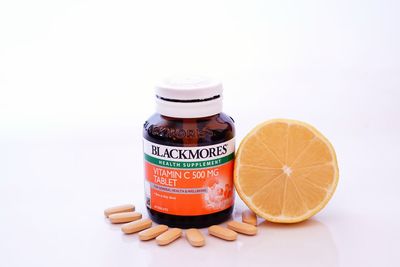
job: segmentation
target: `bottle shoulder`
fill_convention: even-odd
[[[156,113],[151,116],[144,124],[143,133],[144,138],[152,142],[173,146],[202,146],[211,145],[224,142],[234,138],[235,132],[234,122],[232,118],[224,113],[220,113],[212,116],[201,118],[173,118],[164,116]]]

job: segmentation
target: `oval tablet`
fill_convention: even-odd
[[[208,229],[209,234],[214,236],[225,240],[230,241],[236,240],[237,236],[237,234],[236,232],[226,228],[222,227],[218,225],[212,225],[214,226],[210,226]]]
[[[257,233],[257,227],[253,225],[237,221],[231,221],[227,223],[227,227],[230,229],[242,234],[249,235],[256,235]]]
[[[164,225],[159,225],[139,232],[139,239],[143,241],[150,240],[155,238],[168,230],[168,226]]]
[[[125,223],[130,222],[141,219],[142,218],[142,214],[138,212],[124,212],[120,213],[117,213],[109,215],[109,220],[110,218],[111,223],[115,224],[120,223]]]
[[[165,245],[169,244],[182,236],[182,230],[178,228],[172,228],[158,236],[156,239],[158,245]]]
[[[124,204],[126,205],[121,205],[108,208],[105,211],[104,209],[104,214],[107,218],[112,214],[124,212],[131,212],[135,211],[135,206],[131,204]]]
[[[257,216],[254,212],[250,210],[247,210],[242,212],[242,222],[256,226],[257,224]]]
[[[186,237],[190,244],[195,247],[200,247],[205,245],[205,239],[203,235],[198,229],[192,228],[187,230],[186,229],[185,235],[186,233]]]
[[[121,230],[126,234],[130,234],[135,233],[148,228],[151,227],[152,223],[153,222],[149,219],[144,219],[140,220],[132,222],[125,224],[121,227]]]

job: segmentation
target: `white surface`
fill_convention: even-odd
[[[0,9],[0,266],[147,266],[293,266],[399,266],[398,245],[400,236],[399,151],[400,48],[399,1],[269,1],[225,2],[151,1],[138,5],[144,1],[1,1]],[[144,212],[141,140],[141,125],[154,109],[152,90],[154,79],[179,71],[209,72],[224,81],[225,111],[236,119],[238,141],[259,122],[273,117],[285,117],[303,120],[314,125],[331,140],[336,149],[340,170],[340,181],[335,195],[324,210],[308,222],[290,226],[262,223],[257,237],[239,236],[239,240],[230,244],[207,236],[207,246],[199,249],[191,248],[183,238],[168,247],[158,247],[152,242],[139,242],[136,235],[125,236],[102,217],[103,209],[111,205],[133,201]],[[243,206],[237,198],[235,217]]]

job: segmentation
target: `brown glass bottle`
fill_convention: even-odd
[[[234,197],[233,174],[235,145],[234,134],[234,123],[232,119],[222,112],[222,84],[214,80],[195,77],[166,79],[156,86],[156,113],[148,119],[144,125],[143,142],[145,179],[144,184],[146,204],[150,218],[156,222],[173,227],[188,228],[194,227],[199,228],[221,223],[229,218],[233,209]]]
[[[152,116],[145,122],[143,130],[143,138],[150,142],[166,146],[189,147],[198,147],[216,145],[233,139],[235,134],[234,122],[232,118],[222,112],[211,116],[196,118],[176,118],[162,115],[157,113]],[[233,204],[229,207],[223,210],[210,214],[190,216],[174,215],[154,210],[149,207],[149,199],[145,199],[149,215],[152,220],[158,223],[167,225],[172,227],[189,228],[193,227],[200,228],[209,226],[214,224],[218,224],[229,219],[233,210]]]

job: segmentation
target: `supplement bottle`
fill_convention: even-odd
[[[232,212],[234,200],[233,171],[235,145],[234,138],[235,131],[233,119],[222,112],[222,84],[214,80],[202,78],[169,78],[156,86],[156,102],[157,112],[145,122],[143,132],[144,165],[145,173],[145,198],[149,216],[155,222],[173,227],[188,228],[194,227],[199,228],[221,223],[229,218]]]

